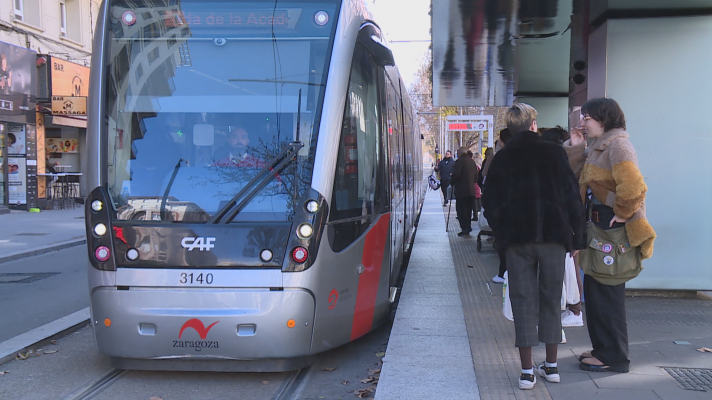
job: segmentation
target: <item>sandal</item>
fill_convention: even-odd
[[[593,372],[620,372],[625,373],[629,372],[628,368],[615,368],[611,366],[603,364],[604,363],[594,357],[590,357],[589,360],[594,360],[602,364],[601,365],[591,364],[584,362],[580,362],[579,367],[581,370]]]
[[[589,358],[593,358],[592,351],[588,351],[583,353],[577,358],[581,363],[584,359]]]

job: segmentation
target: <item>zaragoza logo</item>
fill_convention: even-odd
[[[193,328],[198,334],[201,339],[204,340],[207,338],[207,335],[211,328],[219,322],[217,321],[207,327],[204,326],[202,322],[198,319],[194,318],[195,319],[191,319],[184,323],[180,330],[179,335],[179,339],[180,339],[185,329],[189,328]]]

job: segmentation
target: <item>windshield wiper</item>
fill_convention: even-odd
[[[161,221],[167,221],[167,214],[165,209],[168,196],[171,188],[174,182],[182,162],[187,162],[186,160],[180,159],[179,160],[175,167],[171,177],[164,192],[161,203],[160,208],[160,215]]]
[[[205,223],[207,224],[230,223],[241,210],[269,183],[291,162],[296,158],[299,151],[304,145],[300,142],[292,142],[287,146],[275,157],[244,187],[226,204],[218,210],[212,218]]]

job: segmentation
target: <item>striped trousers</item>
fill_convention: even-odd
[[[561,340],[561,298],[565,269],[566,248],[561,244],[545,243],[530,243],[522,245],[512,245],[506,249],[506,258],[509,281],[509,289],[516,334],[515,347],[535,347],[541,342],[548,344],[558,344]]]

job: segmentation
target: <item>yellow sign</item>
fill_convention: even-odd
[[[87,116],[87,97],[52,96],[52,115],[63,116]]]
[[[52,56],[51,61],[51,96],[88,96],[89,78],[90,68],[63,60]]]

